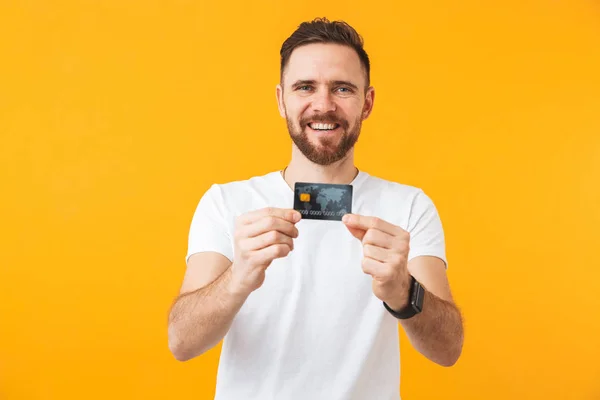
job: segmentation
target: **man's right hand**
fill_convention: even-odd
[[[231,268],[231,282],[233,291],[248,294],[261,286],[265,278],[265,271],[274,259],[287,256],[294,247],[293,241],[298,235],[298,230],[295,225],[301,218],[301,214],[296,210],[269,207],[246,213],[236,217],[234,237],[234,259]]]

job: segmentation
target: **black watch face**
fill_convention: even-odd
[[[412,298],[411,303],[416,312],[420,312],[422,311],[424,296],[424,290],[422,286],[421,286],[419,282],[415,281],[415,285],[413,288]]]

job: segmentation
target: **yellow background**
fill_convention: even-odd
[[[600,4],[596,1],[474,1],[304,2],[130,1],[2,1],[0,5],[0,399],[212,399],[219,349],[186,363],[177,363],[167,350],[166,314],[183,276],[189,224],[199,198],[211,183],[242,179],[285,167],[292,146],[284,122],[278,115],[275,98],[281,44],[300,22],[318,16],[348,20],[364,37],[373,66],[372,82],[376,89],[375,107],[357,146],[357,165],[371,174],[424,188],[438,206],[446,231],[451,283],[466,320],[465,354],[456,366],[447,370],[423,359],[402,336],[402,399],[579,399],[600,399],[600,112]]]

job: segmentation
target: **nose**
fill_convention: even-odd
[[[314,94],[312,105],[312,111],[315,113],[326,113],[330,111],[335,111],[336,107],[335,100],[329,90],[320,90]]]

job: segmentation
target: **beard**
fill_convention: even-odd
[[[357,118],[351,130],[350,131],[348,121],[339,118],[333,113],[324,113],[301,119],[298,128],[290,118],[286,116],[287,125],[290,136],[292,140],[305,157],[312,162],[319,165],[326,166],[336,162],[344,158],[348,152],[354,147],[360,135],[361,125],[361,118]],[[310,121],[315,122],[331,123],[338,124],[341,131],[341,137],[338,138],[339,132],[331,137],[322,137],[318,138],[319,144],[314,144],[308,136],[308,125]]]

